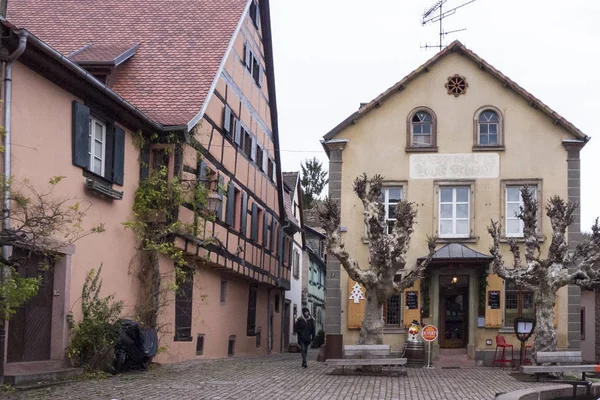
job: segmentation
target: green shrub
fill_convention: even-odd
[[[123,301],[114,301],[114,294],[104,298],[99,297],[102,284],[101,276],[102,264],[96,272],[93,268],[89,273],[82,290],[82,320],[76,324],[73,319],[73,315],[69,313],[67,317],[72,336],[71,342],[67,349],[68,356],[79,366],[88,371],[101,370],[105,371],[111,368],[114,358],[114,347],[119,334],[119,320],[123,305]]]

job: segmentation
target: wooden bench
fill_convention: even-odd
[[[407,364],[407,358],[389,358],[390,354],[390,345],[344,345],[344,359],[328,359],[325,361],[325,365],[342,366],[342,369],[347,366],[365,367],[366,366],[399,366]]]
[[[582,379],[579,381],[570,381],[562,380],[550,381],[554,383],[569,384],[573,385],[573,398],[576,398],[577,386],[586,386],[588,396],[591,390],[592,383],[586,379],[586,372],[600,372],[600,365],[582,365],[583,360],[581,351],[560,351],[556,352],[537,352],[536,357],[536,361],[541,364],[548,363],[553,365],[539,365],[521,366],[520,371],[526,374],[535,374],[539,382],[540,374],[549,373],[582,373]]]

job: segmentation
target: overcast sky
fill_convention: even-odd
[[[283,171],[299,170],[301,160],[315,156],[322,160],[327,169],[328,161],[319,141],[323,135],[357,109],[360,102],[367,102],[398,81],[435,54],[436,50],[424,50],[419,46],[438,43],[439,24],[421,26],[421,14],[436,1],[421,0],[305,0],[298,2],[287,0],[271,0],[275,66]],[[444,30],[467,29],[447,36],[446,44],[457,38],[465,45],[545,103],[592,138],[582,152],[582,229],[588,230],[596,216],[600,216],[600,133],[596,127],[600,109],[600,0],[476,0],[444,20]],[[461,5],[467,0],[448,0],[443,6],[448,9]]]

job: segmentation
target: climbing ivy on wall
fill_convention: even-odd
[[[145,136],[139,130],[134,138],[134,143],[142,155],[139,160],[141,168],[148,171],[147,176],[142,178],[135,194],[132,217],[122,224],[134,232],[138,240],[138,275],[141,285],[140,295],[137,306],[137,317],[143,323],[160,331],[164,327],[159,325],[158,318],[162,310],[171,303],[169,293],[177,292],[182,283],[193,279],[193,275],[188,272],[194,269],[194,264],[175,243],[176,236],[196,238],[201,224],[215,217],[206,212],[208,188],[197,179],[184,179],[181,165],[170,177],[168,164],[149,168],[147,155],[152,144],[168,144],[163,150],[170,156],[181,157],[184,145],[182,136],[172,133],[162,136],[155,134]],[[183,205],[193,211],[193,221],[182,221],[178,212]],[[173,270],[161,272],[159,265],[160,257],[165,257],[173,262]],[[201,243],[206,244],[209,240],[204,239]],[[198,159],[202,159],[199,152]]]

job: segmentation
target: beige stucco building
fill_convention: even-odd
[[[434,357],[447,348],[463,348],[470,358],[490,364],[497,335],[502,335],[517,348],[518,343],[513,333],[512,322],[517,315],[533,315],[532,294],[515,290],[493,274],[488,274],[490,237],[486,229],[491,220],[501,220],[504,237],[522,237],[522,223],[513,215],[521,203],[519,188],[526,184],[531,187],[541,204],[554,194],[578,203],[580,192],[579,151],[590,138],[460,43],[454,42],[434,57],[346,119],[324,137],[323,144],[330,158],[330,196],[341,201],[341,231],[346,246],[362,266],[369,265],[361,203],[352,190],[352,180],[362,173],[383,175],[385,181],[384,198],[387,210],[403,199],[413,202],[419,211],[408,255],[408,268],[413,267],[419,258],[427,254],[426,235],[437,236],[437,252],[425,278],[402,295],[390,299],[384,311],[385,322],[384,341],[392,345],[392,351],[401,351],[406,335],[405,327],[414,319],[437,326],[441,337],[434,345]],[[345,344],[357,341],[364,304],[349,300],[353,283],[335,258],[329,257],[327,269],[327,303],[326,333],[343,333]],[[574,286],[559,290],[556,322],[559,346],[563,348],[580,348],[580,290]],[[539,225],[539,243],[543,253],[548,249],[552,229],[544,214]],[[569,241],[580,237],[579,213],[569,230]],[[501,245],[505,256],[509,255],[508,244]]]

